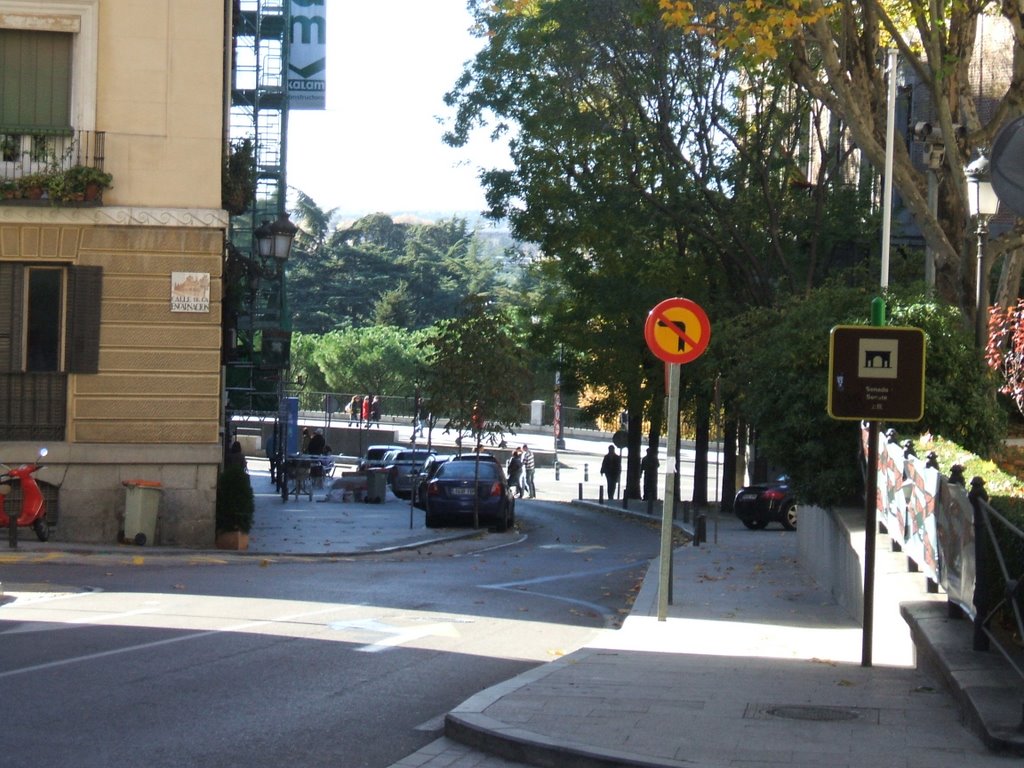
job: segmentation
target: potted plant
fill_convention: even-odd
[[[38,172],[21,176],[17,180],[18,187],[21,191],[21,196],[26,199],[40,199],[48,190],[51,174],[42,172]]]
[[[73,199],[92,201],[100,197],[104,190],[112,187],[113,175],[95,167],[82,165],[74,165],[62,174],[65,178],[67,194]]]
[[[222,206],[231,215],[239,215],[248,210],[252,203],[256,192],[257,174],[254,142],[252,138],[245,138],[229,144],[222,171]]]
[[[234,549],[243,550],[248,548],[248,535],[253,522],[254,512],[254,496],[249,477],[243,465],[235,464],[228,464],[218,477],[216,500],[216,546],[220,549]]]
[[[0,179],[0,199],[15,199],[21,197],[21,191],[18,186],[17,182],[13,179]]]

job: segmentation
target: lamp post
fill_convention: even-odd
[[[278,312],[277,323],[278,329],[283,331],[286,321],[285,265],[290,255],[293,242],[298,230],[297,226],[291,222],[287,213],[282,210],[274,222],[263,221],[253,232],[262,268],[267,269],[268,275],[278,283]],[[279,364],[276,386],[277,416],[279,423],[277,428],[280,438],[278,445],[283,448],[282,456],[287,456],[288,436],[288,421],[282,418],[284,394],[284,369],[290,367],[283,347],[278,358]],[[284,348],[285,340],[281,338],[277,340]],[[286,479],[283,485],[286,491],[287,483]]]
[[[991,184],[990,163],[983,151],[965,169],[969,214],[975,219],[977,243],[976,264],[976,295],[975,299],[976,323],[976,344],[981,350],[986,346],[988,333],[987,310],[989,303],[986,276],[984,249],[989,221],[998,211],[999,201]]]

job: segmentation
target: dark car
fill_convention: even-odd
[[[797,504],[789,484],[789,478],[784,475],[771,482],[751,485],[743,488],[737,493],[734,503],[734,512],[747,528],[753,530],[764,529],[770,522],[778,522],[787,530],[797,530]]]
[[[420,469],[427,458],[434,454],[430,449],[405,449],[387,454],[385,468],[388,474],[388,482],[394,495],[403,499],[411,498],[416,485]]]
[[[427,482],[424,496],[426,504],[425,522],[428,528],[438,527],[444,521],[471,521],[475,511],[479,516],[479,522],[485,522],[501,533],[514,524],[514,499],[501,465],[494,460],[475,460],[469,457],[457,458],[440,463],[433,478]]]
[[[413,502],[415,507],[426,510],[426,488],[427,484],[434,476],[441,465],[452,457],[449,455],[440,455],[434,454],[426,458],[419,470],[416,487],[414,491]]]

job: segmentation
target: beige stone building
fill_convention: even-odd
[[[213,544],[216,479],[221,460],[221,281],[227,214],[221,209],[220,172],[225,133],[226,3],[203,0],[0,0],[0,289],[0,463],[13,464],[31,460],[42,445],[50,450],[39,479],[43,482],[54,540],[115,543],[123,529],[126,480],[143,479],[161,483],[157,544],[206,547]],[[83,200],[69,168],[99,168],[113,176],[100,201]],[[43,199],[36,199],[27,182],[40,173],[47,184]]]

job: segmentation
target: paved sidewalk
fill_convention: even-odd
[[[937,660],[947,674],[970,656],[970,623],[946,620],[944,599],[926,593],[923,575],[906,573],[905,560],[879,543],[873,668],[860,666],[862,631],[796,564],[795,546],[772,559],[762,554],[765,536],[788,536],[781,532],[723,531],[718,544],[678,549],[674,563],[674,599],[666,622],[657,621],[658,562],[653,564],[632,612],[620,630],[607,630],[590,646],[474,696],[446,716],[446,737],[395,764],[392,768],[494,768],[525,763],[546,766],[818,766],[932,768],[1017,765],[1020,759],[996,755],[965,726],[960,703],[943,684],[938,673],[914,668],[914,648],[906,622],[899,617],[899,602],[914,599],[921,616],[938,623],[926,635],[958,634],[953,646],[938,650]],[[1016,705],[1007,712],[1007,688],[987,696],[997,718],[1020,715],[1019,683],[1018,694]],[[984,653],[988,674],[1000,674],[998,657]]]

